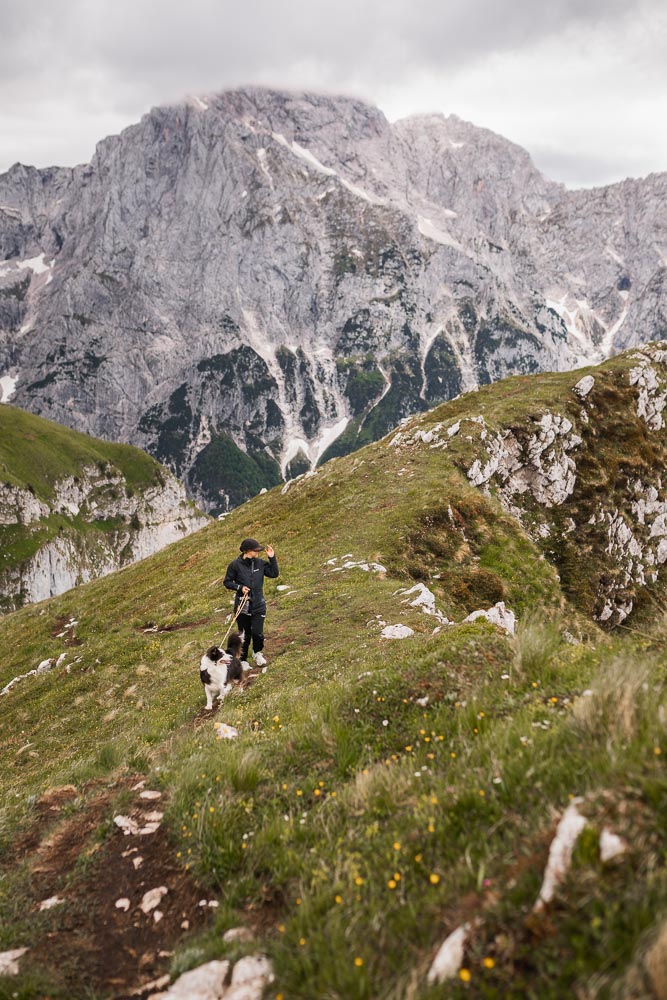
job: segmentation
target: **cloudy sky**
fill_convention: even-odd
[[[294,90],[305,88],[357,96],[378,104],[391,120],[418,112],[450,112],[500,133],[527,148],[544,173],[571,186],[591,186],[667,169],[667,6],[663,0],[459,0],[141,0],[0,0],[0,172],[17,161],[37,165],[72,165],[90,160],[96,141],[138,120],[152,106],[247,84],[262,84]]]

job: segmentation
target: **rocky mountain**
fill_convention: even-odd
[[[10,406],[1,406],[0,417],[0,611],[12,610],[26,603],[40,601],[124,567],[205,526],[209,519],[187,499],[183,486],[155,460],[133,447],[93,439]]]
[[[663,335],[667,327],[667,174],[659,174],[594,190],[570,191],[539,174],[524,149],[453,116],[416,116],[391,124],[378,109],[355,100],[248,88],[152,110],[139,123],[100,143],[90,164],[70,169],[35,169],[17,164],[0,178],[0,382],[6,400],[79,429],[144,447],[186,480],[191,495],[215,512],[229,508],[254,493],[381,436],[406,416],[512,373],[568,369]]]

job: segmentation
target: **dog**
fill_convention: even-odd
[[[223,652],[218,646],[211,646],[201,658],[200,665],[200,678],[204,686],[207,699],[206,710],[211,710],[213,706],[213,699],[216,694],[220,703],[231,690],[234,683],[240,681],[243,676],[243,670],[241,658],[242,638],[239,634],[233,634],[229,637],[227,649]]]

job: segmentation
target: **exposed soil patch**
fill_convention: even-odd
[[[77,637],[75,632],[78,622],[73,618],[69,618],[66,616],[57,616],[54,620],[51,630],[51,638],[63,639],[65,647],[72,647],[82,645],[82,641]]]
[[[24,969],[42,969],[54,984],[56,995],[75,999],[92,995],[117,999],[142,996],[142,988],[167,975],[172,952],[183,936],[209,922],[215,910],[206,894],[183,867],[161,824],[164,797],[132,778],[130,803],[123,806],[121,824],[114,823],[114,816],[121,815],[112,802],[119,792],[119,786],[96,794],[77,813],[66,815],[81,800],[73,786],[50,790],[38,804],[36,822],[17,846],[15,856],[27,863],[30,873],[26,905],[35,918],[37,930],[22,963]],[[57,897],[61,902],[43,905]]]

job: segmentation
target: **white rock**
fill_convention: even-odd
[[[401,588],[394,593],[397,594],[403,594],[405,599],[401,602],[409,605],[412,607],[419,607],[425,613],[433,616],[443,624],[449,624],[449,620],[436,607],[436,600],[435,596],[429,588],[423,583],[418,583],[410,589]],[[408,600],[408,598],[413,595],[412,600]]]
[[[164,995],[169,1000],[222,1000],[226,995],[226,982],[230,967],[230,962],[216,960],[189,971],[180,976]]]
[[[487,610],[480,610],[473,612],[464,619],[464,622],[472,622],[482,617],[513,635],[515,633],[516,619],[515,614],[510,610],[506,608],[504,602],[499,602],[493,607]]]
[[[573,391],[579,395],[583,399],[588,395],[594,386],[595,380],[592,375],[588,375],[580,379],[573,388]]]
[[[216,730],[216,737],[219,739],[235,739],[240,734],[236,728],[227,724],[220,722],[215,722],[214,726]]]
[[[573,850],[580,835],[586,825],[586,818],[579,813],[578,807],[584,799],[578,797],[573,800],[565,811],[558,825],[554,839],[551,843],[547,865],[544,873],[543,880],[534,909],[538,911],[553,899],[557,886],[565,877],[570,868]]]
[[[158,799],[162,797],[162,792],[155,790],[146,790],[140,792],[140,798],[147,800],[154,800]]]
[[[115,908],[122,910],[126,913],[129,909],[131,904],[129,899],[126,897],[117,899],[115,903]]]
[[[601,832],[599,841],[600,851],[600,858],[603,863],[608,862],[626,853],[628,849],[627,842],[617,835],[605,827]]]
[[[39,911],[45,911],[53,908],[64,903],[65,899],[60,897],[56,895],[42,901],[39,906]]]
[[[0,954],[0,975],[16,975],[20,972],[18,963],[20,959],[29,949],[25,947],[7,951]]]
[[[139,906],[143,913],[148,914],[158,906],[162,899],[168,892],[168,888],[164,886],[161,886],[150,890],[145,893]]]
[[[143,818],[144,824],[139,830],[139,834],[143,836],[155,833],[160,826],[163,817],[163,813],[155,811],[150,813],[145,814]]]
[[[114,817],[114,824],[120,828],[125,835],[138,835],[140,828],[136,821],[130,817],[122,815],[118,815]]]
[[[397,624],[393,625],[388,625],[381,631],[380,636],[384,638],[395,639],[403,639],[414,635],[414,630],[403,624]]]
[[[259,955],[257,956],[248,956],[239,960],[234,967],[232,974],[231,985],[228,992],[224,994],[224,1000],[262,1000],[266,986],[274,981],[274,974],[271,962],[265,956]]]
[[[441,983],[456,976],[463,963],[465,942],[471,926],[466,923],[459,927],[447,937],[440,947],[434,959],[427,976],[428,982]]]
[[[228,929],[223,935],[223,941],[226,943],[233,943],[238,942],[243,943],[247,943],[255,939],[252,932],[249,928],[242,926]]]

